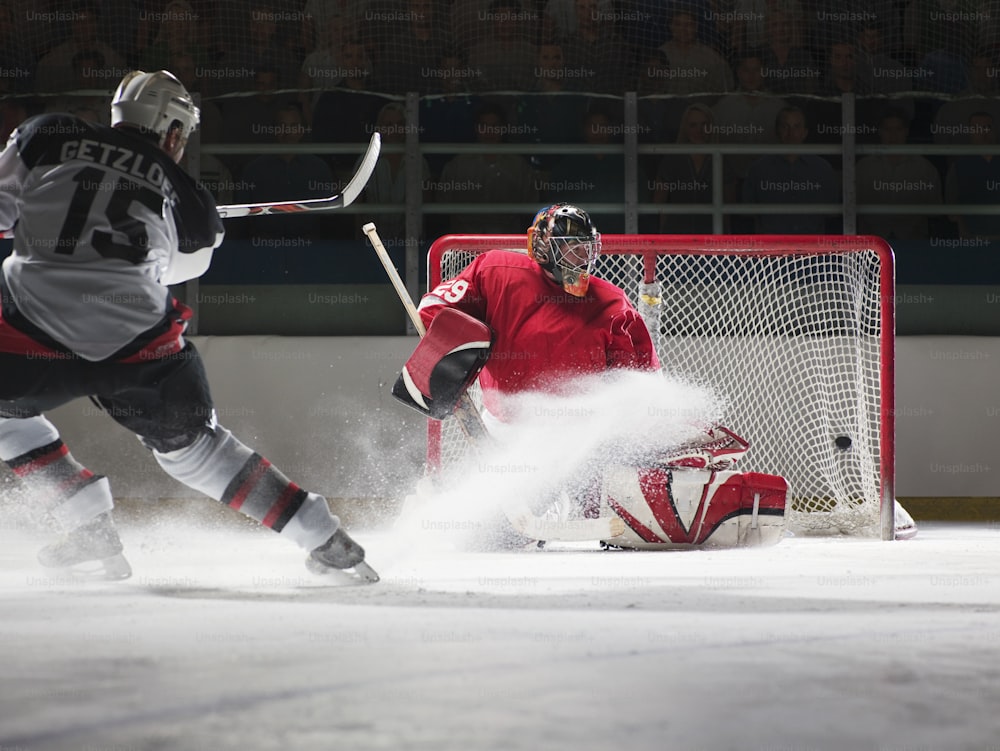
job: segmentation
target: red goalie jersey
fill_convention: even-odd
[[[423,297],[418,309],[425,325],[429,325],[439,311],[450,305],[486,323],[493,332],[493,350],[479,377],[486,409],[501,420],[510,419],[503,406],[503,396],[530,390],[559,391],[568,380],[617,368],[656,370],[660,365],[645,324],[621,289],[601,279],[591,278],[585,295],[577,298],[547,276],[535,261],[517,252],[494,250],[480,255],[455,278],[444,282]]]

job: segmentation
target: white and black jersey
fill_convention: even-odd
[[[28,324],[18,326],[46,344],[66,349],[87,360],[96,361],[119,355],[137,340],[154,339],[178,306],[165,286],[199,276],[208,268],[212,252],[223,240],[223,228],[213,198],[152,141],[134,132],[122,131],[60,113],[29,118],[15,131],[0,158],[0,229],[15,229],[13,253],[3,262],[4,316],[13,308]]]

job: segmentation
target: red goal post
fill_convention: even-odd
[[[783,475],[789,482],[792,504],[791,527],[802,533],[894,537],[894,265],[891,247],[881,238],[865,236],[604,235],[595,275],[623,288],[643,316],[656,345],[665,374],[710,387],[728,403],[726,425],[750,440],[751,447],[741,465],[744,470]],[[428,255],[428,288],[454,276],[478,254],[494,248],[525,252],[525,235],[447,235],[433,242]],[[450,422],[428,421],[427,463],[432,472],[456,460],[466,449],[461,433]]]

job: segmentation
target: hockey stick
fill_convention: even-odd
[[[372,175],[380,153],[381,143],[380,133],[373,134],[359,168],[345,187],[343,191],[322,199],[311,199],[295,202],[280,202],[222,205],[215,207],[221,219],[228,218],[286,213],[295,213],[332,210],[345,207],[353,203],[364,188]],[[0,231],[0,239],[8,239],[14,237],[14,229]]]
[[[547,520],[534,514],[521,497],[504,506],[502,510],[515,530],[529,539],[540,540],[586,541],[610,539],[621,535],[625,529],[624,521],[618,516],[592,519],[587,518],[558,522]],[[411,320],[419,336],[423,337],[427,331],[408,292],[378,234],[374,223],[367,223],[362,228],[374,248]],[[474,449],[481,452],[488,448],[496,445],[486,427],[478,410],[467,393],[463,393],[458,402],[454,414],[462,431]]]
[[[381,137],[379,132],[375,132],[372,136],[364,156],[357,171],[341,192],[325,198],[304,200],[295,202],[282,202],[224,205],[216,207],[221,219],[248,216],[258,216],[281,213],[293,213],[334,210],[348,206],[354,202],[368,182],[374,170],[380,153]]]

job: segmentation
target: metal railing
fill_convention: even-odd
[[[855,142],[854,97],[848,93],[841,98],[841,143],[791,145],[715,143],[695,144],[639,143],[638,95],[631,91],[623,96],[623,142],[604,145],[508,143],[484,145],[469,143],[427,143],[419,141],[419,97],[413,93],[402,99],[407,115],[404,144],[383,144],[383,154],[404,153],[406,161],[406,201],[392,204],[357,203],[339,212],[366,216],[405,215],[405,268],[402,274],[413,297],[419,295],[420,234],[424,216],[436,214],[452,215],[477,213],[520,214],[529,219],[538,209],[539,203],[424,202],[421,169],[415,168],[425,156],[473,154],[489,149],[490,153],[551,156],[575,154],[612,154],[624,156],[625,191],[621,202],[588,202],[586,208],[593,213],[621,213],[625,219],[625,233],[639,232],[639,217],[652,214],[711,215],[713,234],[723,234],[726,215],[819,214],[842,217],[843,234],[855,234],[858,214],[937,215],[991,215],[999,212],[993,205],[941,204],[857,204],[855,162],[858,156],[891,154],[931,156],[1000,155],[1000,146],[916,144],[897,145],[859,144]],[[841,157],[841,202],[817,204],[787,203],[752,204],[725,200],[723,158],[712,158],[712,203],[682,204],[639,201],[640,157],[707,152],[713,156],[744,155],[809,154]],[[364,144],[301,143],[293,145],[263,144],[194,144],[201,152],[218,156],[305,153],[321,155],[360,154]]]

